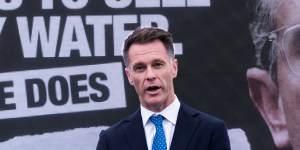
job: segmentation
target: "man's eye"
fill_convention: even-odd
[[[156,63],[152,65],[154,66],[153,67],[158,69],[162,67],[164,65],[161,63]]]
[[[134,71],[138,72],[142,72],[145,68],[144,66],[136,66],[134,69]]]

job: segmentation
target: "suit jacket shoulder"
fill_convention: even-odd
[[[200,120],[198,121],[203,121],[202,123],[213,125],[220,124],[224,124],[224,121],[216,117],[209,114],[195,109],[189,106],[184,103],[182,103],[182,108],[183,112],[187,114],[187,115],[191,115],[193,118],[198,119]]]
[[[105,135],[107,134],[107,136],[116,136],[114,135],[119,136],[117,135],[123,132],[124,132],[124,128],[125,128],[125,130],[128,125],[128,123],[132,121],[135,117],[135,115],[138,115],[138,111],[137,111],[133,113],[128,116],[127,116],[116,123],[115,123],[107,129],[105,130],[100,131],[104,133],[101,133]]]
[[[226,127],[224,121],[221,120],[213,116],[203,112],[197,110],[181,102],[181,106],[180,108],[176,125],[173,137],[171,146],[171,150],[184,150],[182,149],[194,150],[198,149],[205,150],[230,150],[230,145]]]
[[[119,121],[106,130],[105,131],[101,131],[97,147],[97,150],[118,150],[122,149],[123,150],[147,150],[147,146],[141,117],[140,110],[139,110]]]

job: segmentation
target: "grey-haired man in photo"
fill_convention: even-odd
[[[254,45],[255,45],[257,62],[255,67],[248,69],[247,74],[248,85],[251,98],[254,104],[269,128],[276,146],[280,149],[289,149],[300,150],[300,0],[257,0],[255,8],[254,18],[250,25],[250,29]]]

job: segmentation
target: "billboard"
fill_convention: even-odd
[[[122,118],[135,111],[139,106],[138,98],[134,90],[128,83],[124,70],[124,64],[121,57],[124,38],[136,28],[140,26],[155,26],[168,30],[173,34],[176,57],[179,61],[179,72],[175,82],[175,92],[180,100],[200,110],[214,115],[224,120],[229,130],[231,140],[234,147],[247,148],[254,150],[270,150],[275,148],[266,126],[250,100],[246,80],[246,70],[254,64],[254,51],[248,28],[250,16],[246,0],[219,1],[213,0],[79,0],[39,0],[35,1],[15,0],[8,1],[0,0],[0,134],[0,149],[44,149],[95,149],[100,131],[108,127]]]

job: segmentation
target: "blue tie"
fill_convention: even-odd
[[[153,141],[152,146],[152,150],[166,150],[167,148],[166,143],[166,139],[164,131],[162,124],[163,118],[164,120],[163,116],[159,115],[155,116],[151,116],[150,118],[150,121],[155,125],[156,131]]]

